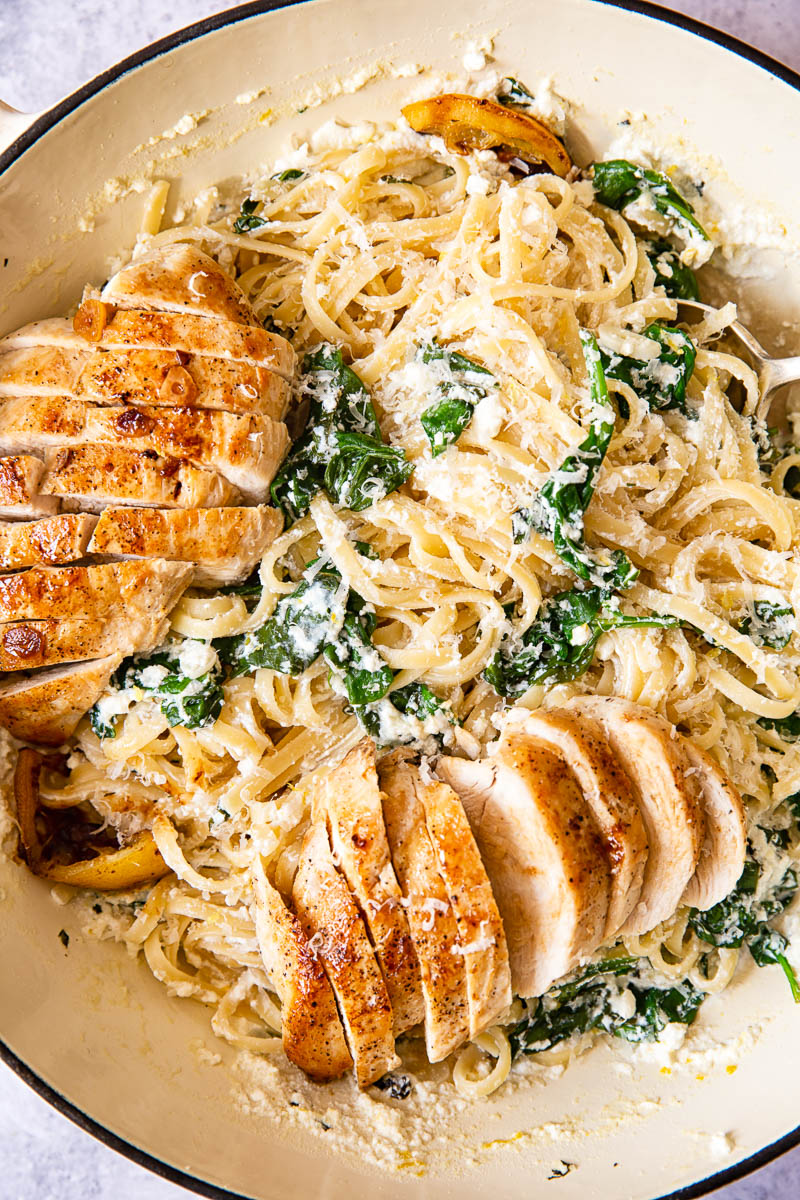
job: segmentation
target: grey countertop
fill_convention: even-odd
[[[113,0],[0,0],[0,99],[30,113],[46,108],[89,78],[150,41],[231,5],[210,0],[139,0],[134,4],[121,4]],[[3,1200],[176,1200],[186,1192],[117,1155],[60,1116],[5,1067],[0,1067],[0,1195]],[[800,0],[680,0],[666,6],[723,29],[800,69]],[[800,1147],[769,1166],[715,1194],[721,1200],[796,1200],[800,1192]]]

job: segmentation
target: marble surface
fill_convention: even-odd
[[[0,99],[28,113],[46,108],[89,78],[154,39],[229,6],[212,0],[139,0],[134,4],[120,4],[112,0],[0,0]],[[0,1196],[5,1200],[176,1200],[187,1193],[119,1156],[76,1127],[41,1100],[8,1069],[0,1065]],[[800,0],[680,0],[667,6],[734,34],[800,70]],[[716,1193],[720,1200],[795,1200],[800,1194],[800,1148],[762,1170]]]

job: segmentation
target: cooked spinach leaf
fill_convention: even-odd
[[[431,446],[432,456],[436,457],[458,439],[471,420],[476,403],[487,396],[490,390],[499,386],[498,381],[490,371],[457,351],[451,351],[434,340],[420,347],[416,357],[432,368],[438,400],[423,411],[420,419]]]
[[[113,739],[117,736],[116,724],[115,720],[104,719],[99,700],[89,711],[89,717],[90,727],[97,737],[102,740]]]
[[[244,234],[267,225],[267,221],[255,214],[259,201],[254,199],[244,199],[241,205],[240,214],[234,222],[233,227],[234,232],[238,234]]]
[[[181,726],[192,729],[205,726],[215,721],[223,706],[224,697],[221,685],[221,667],[217,657],[213,655],[210,667],[195,674],[182,658],[187,646],[186,642],[175,642],[162,647],[149,654],[131,656],[123,660],[110,680],[110,690],[118,693],[137,688],[159,702],[161,710],[171,726]],[[116,736],[115,720],[103,720],[103,703],[101,699],[90,712],[90,724],[99,738],[112,738]]]
[[[687,242],[698,241],[708,243],[710,238],[695,216],[693,207],[679,192],[665,174],[633,164],[623,159],[592,163],[593,182],[597,199],[607,206],[623,212],[634,201],[642,199],[671,223],[672,228]]]
[[[598,474],[614,432],[615,416],[609,398],[601,355],[594,335],[581,329],[580,336],[589,376],[593,406],[588,435],[547,480],[529,506],[515,512],[512,523],[514,541],[522,542],[532,528],[553,540],[555,549],[562,561],[582,579],[604,588],[626,588],[638,577],[638,571],[622,551],[594,550],[586,546],[583,517],[593,494]]]
[[[507,107],[528,110],[535,106],[535,97],[524,84],[512,77],[505,77],[500,82],[497,95],[497,103]]]
[[[413,469],[402,450],[383,444],[375,412],[369,393],[360,379],[344,361],[341,350],[324,344],[305,358],[302,390],[310,399],[306,429],[296,442],[272,484],[271,493],[274,502],[290,520],[296,520],[306,512],[313,497],[323,489],[332,500],[359,512],[402,485]]]
[[[752,615],[748,615],[739,625],[739,631],[748,635],[757,646],[783,649],[790,641],[795,628],[794,611],[791,606],[765,601],[754,601]]]
[[[403,714],[411,716],[421,720],[433,715],[442,708],[442,701],[422,681],[416,681],[401,688],[394,690],[390,696],[391,703]]]
[[[394,679],[394,671],[382,658],[371,642],[377,622],[374,612],[359,595],[350,590],[344,620],[340,629],[324,646],[323,654],[331,669],[331,681],[338,690],[342,689],[352,707],[358,708],[378,701],[387,693]]]
[[[632,1042],[655,1041],[669,1022],[692,1024],[705,997],[687,981],[665,988],[644,984],[641,978],[641,970],[647,963],[627,956],[595,963],[573,980],[550,989],[509,1033],[513,1054],[534,1053],[549,1049],[575,1035],[592,1031],[605,1032]],[[630,992],[627,1008],[619,1003],[623,992]]]
[[[298,168],[288,168],[275,174],[271,178],[274,180],[281,182],[293,181],[298,180],[304,177],[305,172]]]
[[[654,270],[656,285],[663,287],[667,295],[675,299],[699,300],[700,296],[697,278],[693,270],[682,262],[679,254],[666,240],[654,239],[646,246],[646,254]]]
[[[784,911],[794,897],[798,887],[798,878],[793,868],[788,868],[776,885],[760,898],[757,894],[762,868],[754,858],[746,861],[738,883],[729,896],[705,912],[692,909],[689,918],[689,925],[701,940],[717,947],[739,947],[746,943],[757,965],[763,966],[775,963],[781,966],[790,985],[795,1002],[800,1003],[800,989],[793,969],[787,959],[785,953],[788,943],[784,935],[770,926],[769,922]]]
[[[658,343],[661,349],[657,357],[644,361],[600,349],[601,360],[606,377],[624,382],[655,411],[677,410],[689,416],[696,415],[686,402],[686,389],[693,372],[696,359],[696,349],[688,335],[681,330],[654,323],[644,329],[644,336]]]
[[[800,740],[800,710],[781,718],[759,718],[757,723],[762,727],[769,730],[773,730],[786,742],[793,743]]]
[[[449,727],[456,723],[447,704],[437,696],[422,681],[415,681],[386,695],[376,703],[354,709],[359,720],[367,732],[382,746],[409,744],[415,742],[429,742],[441,748],[443,736]],[[427,730],[421,731],[418,723],[428,722]],[[433,723],[430,718],[437,718]]]
[[[535,684],[564,682],[580,677],[591,665],[598,640],[604,632],[620,627],[672,627],[678,624],[676,618],[659,616],[639,617],[621,613],[611,598],[600,588],[592,587],[582,591],[575,589],[556,594],[544,604],[537,619],[520,638],[512,634],[506,637],[484,672],[484,677],[500,696],[516,698]]]

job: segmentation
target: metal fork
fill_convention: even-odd
[[[800,356],[772,358],[748,329],[737,320],[727,326],[725,331],[734,335],[747,351],[758,378],[760,398],[754,415],[758,421],[766,419],[774,392],[785,385],[800,381]],[[689,300],[679,300],[678,305],[679,313],[701,317],[714,312],[714,308],[701,302]]]

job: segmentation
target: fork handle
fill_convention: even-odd
[[[800,381],[800,356],[765,360],[759,374],[759,382],[762,395],[762,399],[778,388],[787,384]]]

